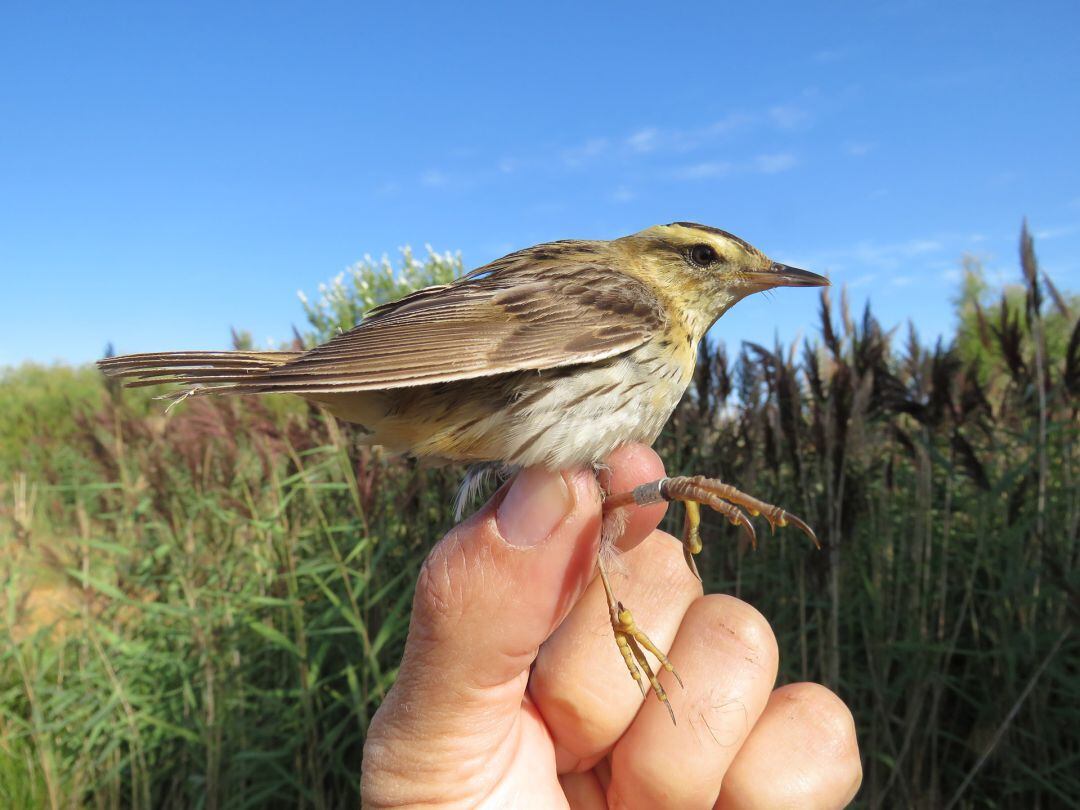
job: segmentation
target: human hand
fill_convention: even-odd
[[[420,573],[406,649],[397,680],[372,721],[363,754],[362,785],[364,807],[712,808],[842,807],[853,798],[862,777],[851,712],[833,693],[816,684],[793,684],[773,690],[778,660],[776,641],[766,620],[752,607],[730,596],[706,595],[684,563],[679,542],[654,529],[665,512],[665,504],[633,509],[620,544],[623,573],[612,571],[615,593],[633,612],[637,622],[669,656],[686,684],[685,691],[663,670],[659,677],[669,694],[678,726],[652,694],[644,703],[614,643],[602,584],[594,575],[601,517],[599,492],[591,471],[557,474],[535,469],[522,473],[477,514],[450,532],[433,550]],[[664,476],[660,458],[643,446],[629,446],[611,456],[612,493]]]

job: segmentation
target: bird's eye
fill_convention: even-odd
[[[688,255],[691,262],[700,267],[707,267],[718,260],[718,256],[713,247],[707,244],[697,244],[690,248]]]

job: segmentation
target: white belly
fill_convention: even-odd
[[[556,470],[600,461],[618,446],[630,442],[653,443],[685,390],[690,375],[676,365],[655,363],[650,367],[632,356],[605,367],[596,368],[547,383],[547,393],[538,396],[526,390],[522,398],[534,397],[527,407],[507,418],[499,419],[504,424],[494,428],[505,436],[503,460],[521,466],[542,465]]]

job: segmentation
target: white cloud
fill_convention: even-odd
[[[575,167],[605,154],[610,150],[611,142],[608,137],[594,137],[577,146],[563,151],[563,161],[566,165]]]
[[[655,149],[657,145],[659,133],[657,129],[650,127],[636,131],[626,138],[626,145],[634,152],[642,153],[649,152]]]
[[[876,280],[878,273],[865,273],[846,283],[848,287],[853,289],[870,285]]]
[[[421,184],[427,187],[433,188],[442,187],[448,183],[449,179],[445,172],[438,169],[429,169],[421,174],[420,179]]]
[[[1042,240],[1048,240],[1071,235],[1080,230],[1080,226],[1074,224],[1064,226],[1045,228],[1034,232],[1034,238]]]
[[[725,134],[752,123],[754,119],[753,116],[743,113],[731,113],[723,118],[715,121],[706,127],[706,132],[713,136]]]
[[[844,144],[844,151],[849,155],[855,157],[861,157],[866,155],[873,149],[873,145],[867,142],[855,141],[849,141]]]
[[[707,161],[689,165],[676,169],[671,175],[674,179],[691,181],[713,179],[726,176],[733,173],[748,173],[775,174],[789,170],[798,164],[798,160],[793,154],[786,153],[761,154],[745,162],[715,161]]]
[[[687,128],[651,129],[650,150],[661,151],[669,153],[686,153],[706,146],[742,128],[750,125],[755,121],[755,117],[742,113],[733,113],[701,127]]]
[[[939,240],[935,239],[913,239],[899,245],[900,250],[908,255],[917,255],[929,253],[940,250],[943,246]]]
[[[809,120],[809,114],[804,109],[791,105],[777,105],[770,108],[768,112],[768,116],[771,122],[777,127],[783,129],[791,129],[799,126]]]
[[[824,252],[817,256],[809,257],[808,266],[821,267],[832,267],[840,271],[849,270],[863,273],[857,278],[865,281],[888,272],[904,269],[925,269],[944,257],[941,251],[950,250],[940,238],[920,237],[898,242],[881,243],[871,240],[864,240],[849,246]],[[956,253],[957,260],[961,252],[958,247]]]
[[[677,179],[690,180],[701,180],[722,177],[728,174],[733,170],[731,164],[723,161],[710,161],[684,167],[675,171],[673,176]]]
[[[574,145],[542,149],[530,154],[505,155],[484,165],[481,156],[472,149],[450,149],[447,154],[457,161],[449,170],[432,168],[419,174],[418,183],[425,188],[452,188],[463,190],[498,181],[505,176],[556,170],[586,170],[595,164],[600,167],[623,166],[636,162],[651,164],[652,175],[684,180],[700,180],[721,177],[733,172],[744,173],[774,174],[792,169],[799,162],[791,152],[779,151],[730,159],[702,159],[681,167],[661,164],[688,153],[717,148],[719,142],[742,130],[790,130],[810,121],[810,114],[804,106],[793,104],[778,104],[752,112],[734,112],[700,126],[683,128],[663,128],[655,126],[641,126],[619,134],[597,135]],[[611,198],[625,199],[628,191],[616,189]]]
[[[1021,173],[1010,170],[1003,170],[991,176],[988,181],[988,185],[992,187],[1006,187],[1014,185],[1021,177]]]
[[[818,272],[828,269],[834,274],[834,281],[844,283],[851,288],[867,287],[899,296],[924,296],[934,289],[939,296],[942,285],[955,286],[963,279],[962,256],[971,254],[973,243],[987,238],[979,234],[956,232],[942,232],[903,240],[884,242],[869,239],[808,255],[799,256],[796,264]],[[980,254],[979,258],[986,280],[996,287],[1016,279],[1016,270],[1011,261],[999,266],[990,255]]]
[[[617,203],[625,203],[630,202],[637,198],[637,193],[625,185],[623,185],[616,188],[610,195],[610,201]]]
[[[847,56],[847,50],[839,48],[825,48],[815,52],[812,57],[815,62],[822,64],[833,63],[844,60]]]
[[[753,164],[755,170],[764,174],[774,174],[786,171],[797,165],[797,159],[790,153],[786,153],[765,154],[759,155],[754,159]]]
[[[564,213],[567,209],[567,203],[551,200],[536,202],[528,206],[528,210],[532,213],[545,216],[550,215]]]
[[[596,160],[614,157],[628,158],[650,154],[674,154],[690,152],[707,146],[739,130],[753,126],[770,125],[781,130],[792,129],[810,120],[810,114],[801,107],[784,103],[757,113],[734,112],[701,127],[681,128],[661,128],[653,126],[643,126],[625,135],[593,137],[579,145],[562,150],[561,160],[567,166],[578,167]]]

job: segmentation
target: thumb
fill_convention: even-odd
[[[417,585],[409,633],[398,680],[386,700],[402,708],[402,700],[411,705],[413,717],[422,724],[435,723],[460,731],[464,716],[500,726],[519,712],[529,670],[541,643],[554,631],[584,590],[593,575],[601,525],[600,497],[593,473],[586,470],[562,473],[531,468],[522,471],[477,514],[450,532],[435,547],[424,564]]]

